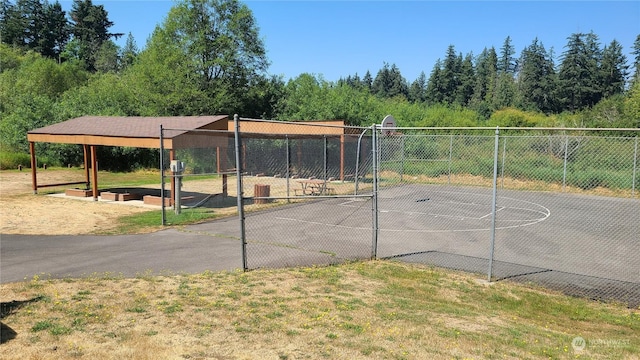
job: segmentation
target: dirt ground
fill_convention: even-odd
[[[146,208],[116,204],[99,203],[74,199],[54,197],[43,194],[34,195],[31,183],[31,171],[0,171],[0,234],[27,234],[72,235],[85,234],[101,230],[107,230],[115,227],[114,220],[121,216],[150,210]],[[38,171],[38,183],[47,184],[77,181],[77,172],[62,170]],[[62,192],[67,187],[47,188],[47,192],[54,190]]]
[[[121,202],[92,201],[92,198],[83,198],[63,196],[65,189],[73,188],[74,185],[40,189],[38,194],[33,194],[30,171],[0,171],[0,234],[57,235],[77,235],[108,231],[117,227],[117,218],[141,212],[161,209],[159,207],[137,204],[133,201]],[[244,177],[245,195],[252,196],[255,184],[268,184],[270,188],[270,196],[285,196],[287,187],[285,178],[263,177]],[[54,184],[78,181],[78,170],[57,169],[53,170],[38,170],[38,184]],[[182,191],[209,194],[222,193],[222,181],[215,180],[194,180],[183,183]],[[339,193],[353,193],[353,183],[332,183],[330,188]],[[231,197],[236,195],[236,180],[230,178],[228,184],[228,192]],[[217,208],[217,212],[222,214],[235,211],[235,201],[230,208]],[[291,179],[291,186],[296,188],[300,185]]]

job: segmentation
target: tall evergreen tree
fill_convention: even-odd
[[[39,0],[18,0],[16,3],[16,7],[19,14],[24,20],[23,24],[21,45],[30,50],[33,50],[39,53],[42,53],[41,44],[41,38],[45,21],[43,5]]]
[[[600,85],[601,81],[599,68],[600,52],[595,34],[574,33],[568,39],[558,73],[559,99],[565,110],[573,111],[592,106],[600,100],[602,92]]]
[[[352,87],[358,89],[362,87],[362,82],[358,74],[356,72],[355,74],[352,78],[348,79],[347,83]]]
[[[555,72],[553,62],[550,56],[545,49],[542,43],[536,38],[530,46],[526,47],[523,51],[519,62],[520,66],[517,83],[519,96],[521,102],[520,106],[526,110],[535,110],[549,113],[555,110],[554,96],[555,90]]]
[[[392,97],[401,96],[406,98],[408,95],[408,87],[406,79],[402,75],[400,70],[395,63],[391,65],[390,71],[391,81],[389,90],[387,96]]]
[[[600,66],[602,86],[602,95],[605,99],[610,96],[623,93],[625,89],[626,79],[628,75],[628,67],[626,59],[622,51],[622,46],[614,39],[609,46],[605,46],[602,53],[602,61]]]
[[[500,51],[500,56],[499,61],[497,65],[497,69],[499,73],[505,73],[513,75],[515,74],[517,66],[517,62],[513,55],[516,53],[514,46],[513,48],[511,37],[507,36]]]
[[[493,107],[496,109],[512,106],[515,104],[516,90],[514,77],[517,67],[517,63],[513,55],[515,54],[515,50],[511,42],[510,36],[507,36],[500,51],[500,56],[497,65],[498,76],[495,91],[493,95]]]
[[[70,28],[65,11],[63,11],[60,3],[57,1],[53,4],[46,4],[44,8],[44,22],[40,39],[41,54],[48,57],[56,59],[60,62],[60,55],[69,40],[70,34]]]
[[[632,52],[630,53],[634,56],[633,63],[634,70],[632,78],[632,83],[630,87],[633,87],[633,83],[634,84],[640,81],[640,34],[638,34],[636,38],[632,47]]]
[[[371,90],[373,94],[377,96],[382,98],[384,97],[388,97],[389,88],[391,87],[391,77],[390,73],[389,64],[385,62],[382,67],[378,72],[374,80],[373,81]]]
[[[476,72],[474,92],[472,100],[474,103],[479,104],[483,102],[490,103],[493,97],[497,80],[497,64],[498,60],[495,48],[491,47],[490,49],[485,48],[478,57],[476,63]]]
[[[426,102],[429,104],[438,104],[444,102],[444,91],[442,69],[442,62],[439,58],[435,64],[430,75],[427,85],[426,94]]]
[[[514,106],[516,101],[516,85],[513,76],[510,74],[502,72],[498,76],[495,92],[494,91],[493,101],[492,105],[494,109],[502,109],[502,108]]]
[[[460,66],[459,72],[459,76],[458,86],[456,92],[455,102],[463,106],[469,105],[473,96],[474,89],[475,73],[473,62],[473,55],[470,53],[465,56],[465,57]]]
[[[441,76],[442,92],[443,90],[442,97],[444,102],[450,104],[454,103],[456,99],[456,92],[460,83],[460,76],[461,56],[456,55],[454,45],[449,45],[443,65]]]
[[[112,38],[116,39],[124,34],[118,33],[112,33],[108,31],[114,24],[108,17],[108,12],[105,10],[103,5],[93,5],[92,0],[74,0],[70,14],[72,22],[72,32],[79,45],[79,58],[84,61],[88,69],[92,71],[95,70],[95,64],[96,56],[103,43]]]
[[[126,69],[134,63],[139,53],[139,50],[132,34],[130,32],[127,37],[125,45],[122,49],[120,59],[121,63],[120,66],[122,69]]]
[[[0,34],[2,42],[37,52],[46,57],[58,59],[60,53],[69,39],[69,27],[66,15],[58,1],[52,4],[38,0],[18,0],[14,6],[7,0],[3,0],[0,4]]]
[[[426,101],[427,79],[425,74],[423,70],[419,75],[417,79],[413,81],[409,89],[409,95],[408,97],[411,102],[416,102],[420,103]]]
[[[397,96],[402,96],[407,97],[408,93],[408,87],[404,78],[401,74],[399,68],[394,64],[390,65],[385,62],[382,69],[380,69],[375,78],[372,85],[372,93],[383,98],[389,98]]]
[[[24,31],[26,27],[26,17],[22,16],[17,6],[8,0],[0,0],[0,41],[3,43],[18,46],[24,46]]]
[[[373,79],[371,74],[369,70],[367,70],[362,80],[362,84],[364,88],[371,92],[372,90]]]

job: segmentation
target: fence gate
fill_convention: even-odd
[[[346,128],[340,128],[340,135],[271,135],[236,132],[236,149],[238,168],[239,205],[245,269],[275,267],[325,265],[360,259],[370,259],[375,249],[372,245],[373,205],[370,180],[362,187],[370,189],[368,194],[355,194],[355,172],[358,136],[349,134]]]

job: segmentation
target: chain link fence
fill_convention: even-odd
[[[413,129],[396,129],[396,134],[380,138],[380,221],[379,256],[485,274],[491,281],[508,279],[539,284],[571,294],[597,299],[622,301],[634,306],[640,304],[640,203],[638,197],[638,131],[567,130],[479,129],[455,130]]]
[[[355,184],[358,151],[356,146],[371,143],[359,136],[359,129],[327,127],[320,129],[314,124],[299,125],[308,127],[291,134],[237,132],[208,130],[188,131],[180,136],[190,145],[183,149],[162,150],[163,186],[167,188],[164,192],[168,211],[184,214],[191,212],[213,211],[224,216],[238,217],[238,233],[222,227],[216,237],[237,237],[242,248],[244,269],[306,265],[325,265],[374,257],[372,245],[373,229],[371,179],[361,179],[360,188],[370,193],[356,195]],[[162,129],[165,134],[182,131],[178,129]]]
[[[319,135],[272,135],[240,133],[243,193],[242,202],[245,212],[246,265],[247,269],[307,265],[326,265],[372,257],[372,194],[355,196],[355,177],[357,135],[344,134],[335,136]]]
[[[396,129],[391,135],[382,135],[376,126],[369,128],[329,128],[292,134],[215,132],[193,134],[209,146],[164,152],[163,168],[167,170],[167,187],[180,177],[183,211],[214,211],[239,219],[236,233],[217,235],[237,238],[242,249],[244,269],[335,264],[359,259],[388,258],[477,273],[492,281],[508,280],[531,282],[579,296],[624,302],[633,307],[640,305],[640,221],[638,130],[499,129]],[[171,173],[171,159],[185,162],[182,174]]]

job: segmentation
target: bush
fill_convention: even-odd
[[[0,170],[17,169],[20,165],[24,167],[30,167],[30,154],[12,152],[2,151],[0,154]]]
[[[18,169],[19,164],[24,168],[31,168],[30,159],[30,155],[22,152],[0,151],[0,170]],[[42,167],[45,163],[49,166],[61,166],[60,162],[54,160],[47,156],[37,156],[37,166]]]

